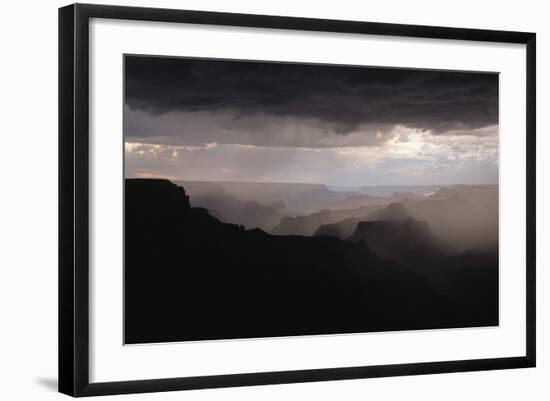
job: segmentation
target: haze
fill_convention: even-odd
[[[498,208],[498,74],[490,73],[456,72],[156,57],[126,56],[124,126],[125,148],[125,342],[138,343],[489,326],[499,325]]]
[[[498,73],[482,73],[337,66],[327,65],[234,61],[181,58],[125,56],[125,170],[127,178],[165,178],[182,186],[189,195],[192,206],[206,208],[210,214],[223,222],[242,225],[248,229],[258,228],[275,235],[311,235],[330,232],[345,239],[351,235],[360,221],[373,220],[372,213],[396,203],[402,206],[401,218],[411,217],[428,224],[430,230],[458,250],[495,248],[498,240]],[[337,228],[324,226],[342,223]]]

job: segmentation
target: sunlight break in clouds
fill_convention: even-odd
[[[181,180],[214,180],[255,181],[262,180],[292,182],[321,182],[331,184],[362,185],[366,182],[402,184],[414,183],[419,185],[434,182],[445,184],[468,182],[477,183],[491,183],[498,178],[498,126],[491,126],[483,129],[483,135],[463,132],[449,135],[435,135],[431,132],[413,129],[398,125],[389,130],[384,141],[370,146],[313,148],[260,146],[252,145],[207,143],[199,145],[174,145],[125,142],[127,158],[127,175],[131,177],[144,177],[143,168],[149,169],[148,177],[170,177]],[[326,166],[330,163],[331,168],[327,171]]]
[[[126,59],[126,81],[124,127],[127,176],[173,177],[180,180],[209,180],[322,183],[333,185],[355,185],[494,184],[498,182],[498,74],[317,65],[141,57],[133,56]]]

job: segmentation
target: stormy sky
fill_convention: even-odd
[[[134,56],[125,56],[125,99],[124,122],[126,175],[130,177],[162,177],[185,180],[290,182],[312,182],[346,186],[357,185],[411,185],[467,183],[471,184],[498,183],[498,75],[493,73],[458,72],[321,65]]]

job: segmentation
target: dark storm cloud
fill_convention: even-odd
[[[216,112],[230,112],[234,119],[255,116],[263,116],[314,120],[319,125],[328,123],[333,134],[348,134],[362,125],[402,125],[441,134],[451,131],[469,131],[498,124],[498,75],[489,73],[471,73],[315,65],[248,62],[171,58],[127,56],[125,62],[126,105],[134,112],[145,112],[153,118],[179,112],[208,114]],[[162,132],[136,132],[130,136],[159,136]]]

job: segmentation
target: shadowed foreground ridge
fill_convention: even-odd
[[[379,257],[361,237],[355,242],[327,236],[313,237],[270,235],[259,229],[246,230],[241,226],[223,223],[211,216],[206,209],[192,207],[184,189],[166,180],[126,179],[125,187],[125,343],[134,343],[344,333],[412,329],[498,325],[498,272],[496,260],[485,254],[468,253],[439,261],[428,273]],[[467,260],[471,267],[464,275],[462,259]],[[476,277],[475,288],[471,288],[467,277]],[[452,274],[447,275],[442,273],[447,266]]]

